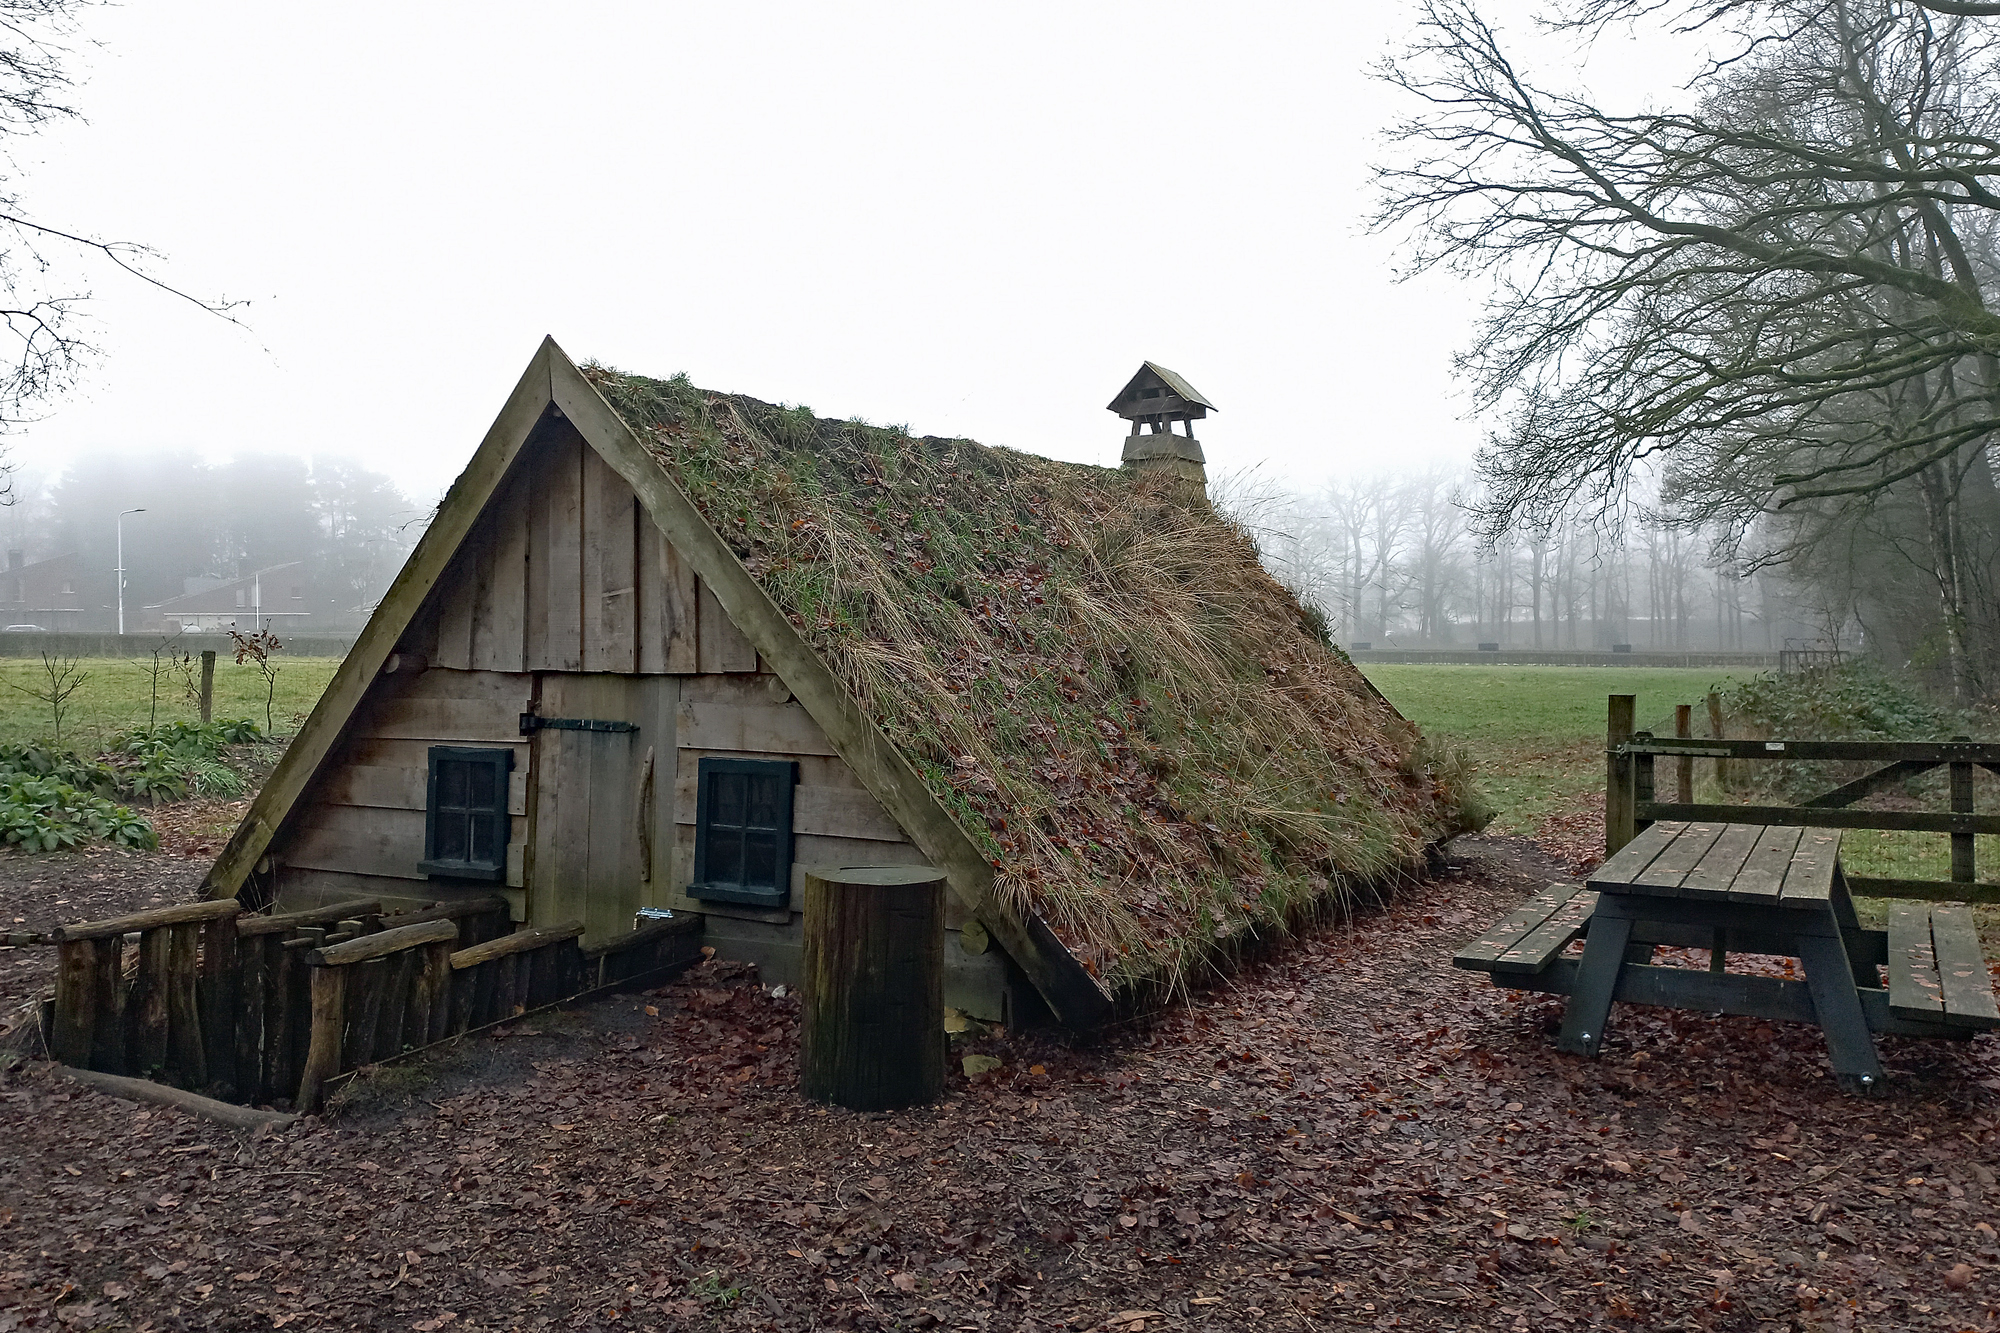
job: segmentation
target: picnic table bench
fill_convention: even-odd
[[[1661,821],[1648,826],[1581,885],[1551,884],[1455,955],[1455,966],[1488,972],[1496,985],[1569,996],[1558,1048],[1590,1057],[1598,1053],[1613,1000],[1818,1024],[1825,1035],[1833,1070],[1845,1089],[1870,1092],[1883,1082],[1873,1034],[1960,1038],[2000,1026],[2000,1015],[1970,910],[1965,903],[1895,902],[1886,932],[1860,926],[1840,863],[1838,830],[1706,822]],[[1799,958],[1805,980],[1726,971],[1730,952]],[[1653,950],[1661,945],[1710,949],[1709,970],[1652,965]],[[1582,957],[1564,956],[1569,944],[1583,938]]]

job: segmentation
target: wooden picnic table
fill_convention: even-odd
[[[2000,1016],[1969,909],[1962,903],[1894,903],[1888,931],[1864,929],[1858,922],[1839,859],[1839,830],[1705,822],[1658,821],[1641,832],[1580,886],[1552,885],[1460,952],[1455,964],[1490,972],[1495,984],[1569,995],[1559,1048],[1592,1057],[1601,1047],[1613,1000],[1816,1023],[1824,1032],[1833,1069],[1844,1088],[1863,1092],[1879,1089],[1883,1076],[1873,1039],[1875,1033],[1960,1038],[2000,1025]],[[1796,957],[1805,980],[1727,972],[1725,959],[1732,952]],[[1707,971],[1650,965],[1659,945],[1708,948],[1711,961]],[[1581,959],[1560,957],[1579,935],[1586,941]]]

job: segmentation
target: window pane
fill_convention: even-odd
[[[746,886],[776,888],[776,835],[772,832],[753,831],[745,834],[745,866],[742,881]]]
[[[713,787],[711,819],[718,823],[739,826],[743,823],[745,802],[745,774],[723,772],[714,774],[712,779]]]
[[[470,794],[466,804],[483,809],[495,808],[495,767],[489,764],[479,763],[464,765],[468,770]]]
[[[757,776],[749,779],[749,808],[746,823],[754,828],[773,829],[777,826],[779,783],[773,776]]]
[[[444,860],[465,860],[467,855],[468,834],[466,817],[461,814],[440,811],[435,817],[436,836],[435,859]]]
[[[707,880],[719,883],[741,883],[742,835],[739,830],[720,825],[715,825],[710,828],[707,844]]]
[[[468,815],[471,837],[470,860],[497,864],[502,856],[496,846],[495,832],[498,821],[494,815],[486,813]]]
[[[467,804],[467,769],[472,766],[463,761],[446,760],[438,762],[438,802],[441,807],[463,809]]]

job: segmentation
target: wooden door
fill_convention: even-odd
[[[530,758],[531,850],[528,870],[529,920],[537,926],[582,919],[588,944],[631,929],[637,909],[655,903],[663,893],[672,851],[676,678],[542,672],[537,678],[537,715],[544,719],[573,719],[631,723],[633,731],[580,730],[546,726],[534,732]]]

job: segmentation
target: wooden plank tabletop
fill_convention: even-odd
[[[1838,830],[1709,822],[1659,821],[1644,829],[1587,880],[1588,887],[1601,892],[1731,902],[1806,909],[1824,906],[1830,900],[1841,835]]]

